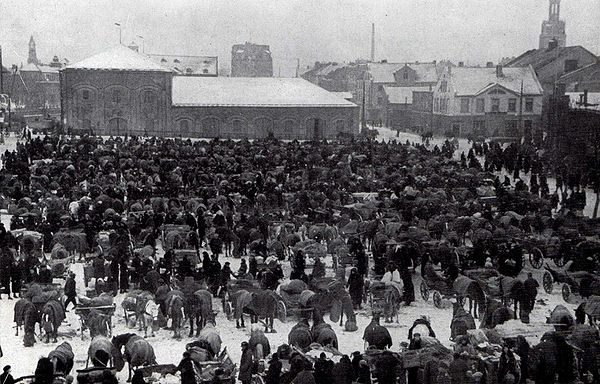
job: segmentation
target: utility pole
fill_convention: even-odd
[[[143,36],[140,35],[136,36],[142,40],[142,45],[141,47],[142,53],[145,53],[145,41]]]
[[[122,33],[121,24],[119,23],[114,23],[115,25],[119,27],[119,44],[122,44]]]
[[[4,93],[3,80],[3,72],[4,74],[3,67],[2,52],[2,48],[0,45],[0,94],[2,94]]]
[[[375,52],[375,25],[376,24],[372,23],[372,27],[371,46],[371,62],[374,62]]]
[[[523,132],[524,135],[524,129],[522,125],[523,109],[523,79],[521,82],[520,94],[519,103],[519,113],[518,130],[519,132]]]
[[[365,112],[365,93],[366,95],[365,88],[365,80],[363,77],[362,101],[362,108],[361,119],[362,129],[363,131],[366,127]]]
[[[296,75],[296,78],[299,77],[300,61],[300,59],[299,58],[295,59],[297,60]]]

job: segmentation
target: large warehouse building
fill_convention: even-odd
[[[358,106],[300,78],[244,78],[177,76],[173,71],[124,46],[118,46],[65,68],[60,73],[63,121],[68,130],[82,133],[89,132],[99,135],[134,135],[208,138],[212,137],[233,138],[257,138],[269,136],[285,139],[296,139],[333,138],[342,133],[348,135],[358,134]]]

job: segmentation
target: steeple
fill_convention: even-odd
[[[560,4],[561,0],[549,0],[549,9],[548,20],[543,22],[541,31],[539,49],[551,49],[555,47],[566,47],[565,21],[560,20]]]
[[[36,53],[36,45],[32,35],[30,38],[29,45],[29,51],[28,56],[27,63],[39,64]]]

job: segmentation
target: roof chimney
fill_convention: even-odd
[[[459,61],[458,63],[458,67],[464,67],[464,62],[463,61]]]
[[[493,68],[494,64],[493,66],[493,62],[487,62],[486,65],[487,68]]]
[[[496,75],[499,79],[500,78],[504,76],[503,71],[503,67],[501,65],[497,65],[496,68]]]

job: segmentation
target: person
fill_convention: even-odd
[[[368,363],[364,360],[360,360],[359,365],[358,378],[357,376],[356,382],[360,384],[371,384],[371,372]]]
[[[520,358],[520,364],[521,368],[520,375],[520,384],[526,384],[529,373],[529,356],[531,348],[529,344],[523,335],[517,336],[516,349],[516,353]]]
[[[315,278],[320,278],[325,277],[326,272],[325,268],[325,265],[321,260],[319,256],[315,257],[314,266],[312,272],[312,277]]]
[[[250,384],[252,378],[253,358],[252,351],[250,350],[248,342],[245,341],[241,343],[242,354],[241,358],[238,379],[244,384]]]
[[[520,369],[517,362],[516,358],[511,350],[508,345],[504,345],[500,358],[498,368],[497,378],[499,384],[517,384],[519,381]]]
[[[64,293],[66,296],[66,300],[64,306],[66,312],[69,303],[72,303],[74,307],[77,307],[76,296],[76,292],[75,273],[71,271],[68,276],[65,283],[64,289]]]
[[[347,355],[343,355],[338,363],[333,366],[332,372],[331,383],[336,384],[351,384],[354,378],[354,374],[351,362]]]
[[[364,284],[363,277],[358,273],[358,269],[354,266],[351,270],[347,285],[352,301],[353,305],[355,309],[360,309],[361,307],[362,300],[364,288]]]
[[[393,264],[389,264],[386,268],[386,272],[385,273],[381,279],[382,282],[391,282],[400,283],[402,282],[399,271],[397,270]]]
[[[422,344],[421,335],[418,333],[414,333],[413,337],[410,341],[408,350],[418,350],[422,348]],[[418,384],[418,373],[419,367],[412,367],[407,369],[408,375],[408,384]]]
[[[384,350],[380,356],[375,362],[375,369],[377,381],[379,383],[395,383],[397,375],[397,367],[399,362],[392,352],[388,350]]]
[[[314,365],[316,384],[329,384],[331,381],[332,372],[334,364],[331,360],[327,359],[325,352],[321,352],[321,353]]]
[[[303,365],[302,370],[298,372],[290,384],[316,384],[316,382],[311,363],[306,360]]]
[[[146,384],[142,371],[136,369],[132,377],[131,384]]]
[[[380,350],[383,350],[392,346],[393,342],[388,330],[383,326],[380,325],[380,315],[374,312],[371,323],[365,328],[363,335],[363,339],[365,342],[365,350],[371,345]]]
[[[531,312],[534,308],[536,297],[537,297],[539,284],[537,280],[533,278],[532,272],[528,272],[528,276],[524,283],[524,287],[525,293],[527,297],[528,303],[528,311]]]
[[[183,358],[175,370],[181,372],[181,384],[197,384],[196,377],[201,371],[201,367],[198,363],[191,359],[191,355],[187,350],[183,354]]]
[[[248,267],[245,259],[242,258],[241,261],[240,266],[238,269],[237,273],[236,278],[243,278],[246,274],[248,271]]]
[[[14,261],[12,253],[6,246],[1,252],[0,257],[0,266],[1,284],[8,296],[8,300],[12,300],[11,293],[11,280],[12,270],[14,267]],[[0,296],[1,299],[1,293]]]
[[[7,365],[3,368],[3,372],[4,373],[0,374],[0,384],[14,384],[15,382],[13,377],[11,374],[11,365]]]
[[[352,360],[351,360],[353,368],[354,374],[354,379],[358,378],[360,367],[360,362],[363,358],[362,354],[358,351],[356,351],[352,353]]]
[[[96,283],[97,283],[99,279],[104,279],[105,277],[105,261],[104,257],[102,253],[100,253],[92,262],[93,272],[93,276],[95,279]]]
[[[279,384],[282,368],[282,364],[278,357],[278,353],[273,353],[270,361],[269,362],[269,366],[266,373],[265,382],[267,384]]]
[[[466,354],[462,354],[455,352],[453,355],[453,360],[449,366],[449,373],[451,380],[451,384],[462,384],[467,382],[467,372],[469,371],[469,367],[466,360]]]

